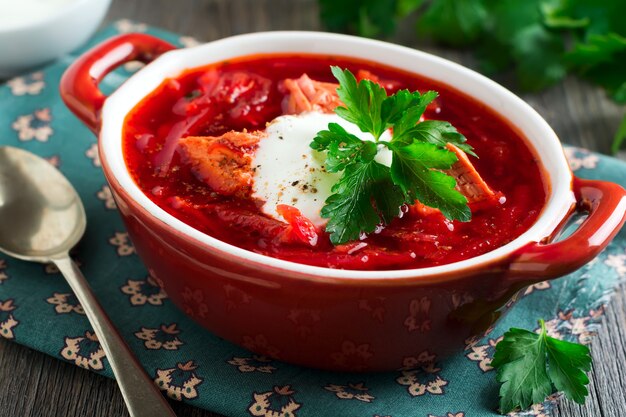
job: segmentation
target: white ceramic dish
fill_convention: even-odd
[[[13,76],[59,57],[83,44],[95,31],[104,17],[112,0],[69,0],[65,2],[59,2],[58,8],[54,8],[51,12],[45,15],[37,14],[33,11],[32,18],[24,17],[19,23],[0,25],[0,78],[5,78]],[[0,13],[2,13],[2,2],[0,2]],[[16,2],[21,0],[8,0]]]

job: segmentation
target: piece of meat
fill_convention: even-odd
[[[253,172],[251,155],[256,148],[259,140],[264,136],[264,132],[242,132],[230,131],[219,137],[205,136],[191,136],[179,139],[179,149],[183,164],[188,164],[196,177],[201,181],[207,184],[214,191],[222,195],[231,195],[243,198],[248,197],[251,191]]]
[[[337,106],[342,104],[337,95],[336,90],[339,84],[316,81],[311,79],[304,73],[299,79],[285,79],[279,85],[279,91],[285,94],[282,104],[282,108],[283,114],[298,114],[309,111],[320,111],[326,113],[332,113]]]
[[[445,146],[457,156],[458,160],[450,169],[445,172],[455,178],[457,184],[456,189],[464,195],[468,199],[468,203],[471,204],[493,199],[496,197],[496,194],[482,178],[470,161],[467,154],[455,145],[449,143]]]
[[[476,206],[479,203],[494,201],[499,197],[499,193],[494,192],[482,178],[473,165],[464,151],[453,144],[449,143],[445,146],[457,156],[458,160],[450,169],[443,171],[447,174],[453,177],[456,181],[456,189],[466,197],[469,204]],[[438,209],[430,207],[416,201],[411,208],[411,212],[423,216],[439,213]]]
[[[382,79],[378,76],[367,70],[361,69],[357,71],[356,77],[357,81],[368,80],[377,83],[381,86],[386,90],[388,94],[392,94],[396,92],[400,88],[400,84],[396,81],[384,79]]]
[[[440,213],[440,210],[437,209],[432,207],[427,206],[416,200],[413,205],[410,206],[409,210],[411,214],[414,214],[420,217],[423,217],[428,216],[434,214]]]

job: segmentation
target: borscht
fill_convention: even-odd
[[[145,194],[158,206],[183,222],[212,237],[247,250],[288,261],[330,268],[365,270],[387,270],[421,268],[451,263],[484,254],[508,243],[530,228],[539,215],[546,201],[549,186],[536,157],[516,129],[493,110],[445,84],[381,64],[344,57],[300,54],[265,54],[238,58],[188,70],[164,82],[127,115],[123,135],[124,157],[131,176]],[[432,169],[454,178],[456,190],[464,196],[471,213],[470,221],[450,220],[439,210],[417,201],[397,207],[397,217],[383,221],[373,229],[339,245],[326,229],[329,220],[323,211],[342,174],[328,164],[327,155],[311,147],[312,140],[330,124],[362,141],[373,140],[336,112],[344,105],[337,94],[337,81],[331,72],[331,66],[346,68],[360,80],[368,80],[379,85],[390,95],[404,89],[421,92],[438,91],[438,96],[426,109],[420,121],[447,121],[467,138],[467,145],[448,143],[445,147],[456,161],[450,168]],[[377,167],[389,167],[394,157],[391,152],[381,150],[376,155]],[[393,140],[394,127],[382,133],[381,140]],[[360,210],[347,199],[348,209]],[[392,186],[374,191],[380,193],[389,192]]]

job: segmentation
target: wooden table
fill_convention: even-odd
[[[0,338],[0,416],[66,416],[70,417],[91,416],[103,417],[128,415],[115,382]],[[316,0],[114,0],[106,22],[127,18],[143,22],[207,41],[239,33],[269,30],[316,30],[320,29]],[[521,96],[542,114],[566,143],[579,145],[603,152],[608,152],[611,138],[619,122],[622,110],[607,99],[602,91],[575,79],[568,79],[563,83],[541,94],[525,94]],[[626,292],[623,286],[607,310],[599,336],[593,342],[593,371],[591,375],[590,396],[583,407],[567,401],[562,401],[554,415],[560,417],[622,417],[626,412],[626,332],[620,329],[626,328]],[[474,63],[469,53],[421,44],[416,41],[412,28],[407,26],[401,30],[395,41],[429,51],[471,67]],[[213,417],[218,415],[175,402],[174,408],[178,416]]]

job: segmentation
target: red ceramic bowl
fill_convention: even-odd
[[[617,233],[625,221],[626,193],[620,186],[608,182],[582,180],[572,176],[555,133],[530,106],[501,86],[468,69],[429,54],[382,42],[333,34],[298,32],[277,32],[238,36],[180,51],[161,40],[146,35],[132,34],[113,38],[87,52],[66,71],[61,84],[61,95],[70,109],[99,137],[99,148],[103,169],[136,249],[152,275],[182,310],[213,333],[258,353],[297,364],[335,370],[365,371],[399,369],[424,352],[441,356],[463,348],[466,338],[486,332],[510,306],[513,296],[527,285],[569,274],[596,256]],[[388,271],[345,271],[302,265],[249,252],[207,236],[166,213],[142,193],[129,174],[122,155],[122,132],[126,114],[166,78],[175,76],[183,70],[238,56],[276,52],[301,52],[352,56],[404,69],[415,69],[423,76],[448,84],[497,110],[519,130],[540,160],[551,191],[537,223],[515,240],[487,254],[452,264],[421,269]],[[98,82],[112,69],[133,59],[150,63],[107,98],[97,89]],[[557,243],[550,243],[572,212],[589,212],[589,216],[573,235]]]

